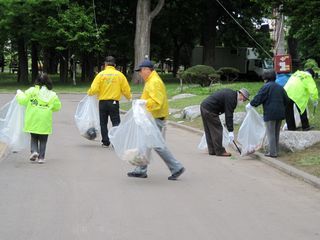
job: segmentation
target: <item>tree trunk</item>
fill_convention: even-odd
[[[87,81],[93,80],[93,79],[95,75],[94,70],[95,62],[94,55],[91,53],[89,53],[88,56],[88,61],[87,59],[88,64],[86,80]]]
[[[32,74],[32,80],[31,78],[32,83],[34,83],[39,73],[38,62],[38,43],[36,42],[32,42],[31,50],[32,66],[32,70],[31,68]]]
[[[206,1],[206,6],[204,15],[205,15],[203,30],[202,37],[203,35],[203,64],[206,65],[214,67],[216,37],[216,28],[218,16],[214,13],[218,11],[215,8],[217,7],[213,1]]]
[[[28,84],[28,62],[26,46],[24,38],[19,38],[18,41],[18,82],[25,84]]]
[[[294,37],[290,36],[288,38],[288,49],[290,56],[291,54],[292,62],[292,68],[293,72],[299,69],[301,64],[300,58],[298,52],[298,41]]]
[[[176,38],[174,41],[175,42],[174,45],[175,46],[173,54],[173,68],[172,72],[174,77],[176,77],[180,63],[180,58],[181,44],[178,44],[178,42]]]
[[[55,74],[57,73],[58,61],[57,55],[55,50],[53,49],[48,48],[44,48],[43,53],[44,57],[43,62],[43,71],[49,74]]]
[[[164,4],[165,0],[159,0],[154,10],[150,13],[151,4],[151,0],[138,0],[136,12],[136,26],[134,46],[135,52],[134,65],[134,69],[146,58],[150,59],[150,37],[152,21],[156,15],[160,12]],[[133,77],[134,82],[141,82],[139,75],[135,73]]]
[[[61,53],[60,58],[60,82],[62,83],[66,83],[68,79],[68,50],[65,50]]]

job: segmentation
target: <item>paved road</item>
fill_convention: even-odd
[[[168,181],[169,172],[161,160],[156,156],[149,169],[149,179],[132,179],[125,175],[132,167],[117,159],[113,151],[100,147],[100,142],[91,142],[80,137],[73,122],[73,116],[76,106],[82,95],[61,95],[63,103],[62,111],[55,114],[54,121],[54,133],[49,138],[47,153],[47,163],[43,165],[33,164],[28,161],[28,151],[11,154],[0,162],[0,240],[7,240],[120,240],[138,239],[147,240],[166,240],[170,239],[187,240],[233,240],[237,239],[254,240],[307,240],[320,240],[320,191],[307,184],[290,177],[257,160],[249,159],[213,157],[195,150],[201,136],[170,126],[167,132],[167,142],[175,156],[183,162],[187,170],[178,182]],[[13,96],[1,94],[0,106]]]

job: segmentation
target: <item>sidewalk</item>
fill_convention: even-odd
[[[308,173],[302,171],[284,163],[276,159],[272,158],[265,157],[263,153],[256,152],[256,153],[249,155],[253,158],[259,160],[289,175],[297,178],[303,180],[303,181],[308,183],[319,189],[320,189],[320,178],[319,178]],[[204,132],[201,130],[188,126],[187,126],[170,121],[169,120],[169,124],[173,125],[173,126],[187,130],[198,134],[201,136]],[[233,154],[237,154],[235,151]]]

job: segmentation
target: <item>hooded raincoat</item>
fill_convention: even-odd
[[[52,133],[52,112],[58,111],[61,107],[61,103],[56,93],[51,90],[49,90],[44,86],[41,87],[37,85],[30,88],[24,92],[19,93],[17,96],[17,100],[20,105],[26,106],[25,118],[24,127],[24,131],[29,133],[42,134],[47,135]]]
[[[318,91],[315,82],[310,74],[306,72],[302,71],[296,71],[289,79],[287,83],[285,84],[284,88],[289,98],[294,101],[302,113],[305,111],[310,97],[312,101],[317,101],[318,99]]]

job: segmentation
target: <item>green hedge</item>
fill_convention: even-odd
[[[204,65],[198,65],[191,67],[186,70],[181,74],[181,78],[185,83],[194,84],[198,84],[203,87],[207,87],[208,86],[212,83],[218,82],[220,79],[220,74],[217,73],[214,68]]]

